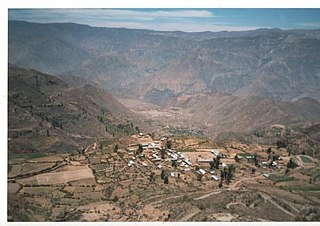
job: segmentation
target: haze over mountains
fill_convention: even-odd
[[[144,97],[153,92],[194,93],[206,91],[218,91],[243,96],[259,96],[285,100],[291,100],[306,96],[320,100],[320,67],[318,63],[320,59],[320,30],[294,30],[284,31],[277,29],[263,29],[246,32],[221,32],[215,33],[207,32],[201,33],[163,32],[110,28],[96,28],[84,25],[70,24],[42,24],[14,21],[9,21],[9,62],[20,67],[32,68],[46,73],[57,74],[75,74],[99,82],[103,87],[108,88],[122,95],[127,94]]]
[[[168,109],[172,107],[192,115],[190,123],[205,127],[211,134],[223,131],[249,131],[276,123],[302,126],[320,122],[320,30],[295,30],[263,29],[241,32],[202,32],[198,33],[170,32],[116,28],[99,28],[69,23],[38,24],[21,21],[9,21],[9,63],[22,68],[30,68],[57,76],[63,80],[79,87],[87,83],[95,83],[106,89],[117,97],[139,99]],[[83,91],[92,93],[94,101],[96,89]],[[100,96],[99,104],[103,105],[104,98]],[[110,110],[113,106],[105,107]]]

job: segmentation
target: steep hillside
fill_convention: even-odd
[[[320,67],[318,63],[320,59],[320,30],[297,30],[259,29],[254,31],[234,32],[203,32],[197,33],[175,32],[163,32],[143,30],[108,28],[98,28],[68,23],[62,24],[40,24],[17,21],[9,21],[9,62],[20,67],[33,68],[47,73],[58,74],[75,74],[94,81],[121,96],[139,97],[152,102],[161,104],[164,100],[154,100],[154,95],[175,96],[181,94],[192,94],[207,91],[213,92],[218,91],[244,97],[257,96],[290,101],[305,97],[311,97],[320,101]]]
[[[205,94],[189,95],[183,95],[175,98],[175,100],[167,103],[167,107],[174,107],[182,110],[192,117],[188,120],[194,125],[205,128],[210,134],[229,131],[248,132],[258,128],[262,128],[274,124],[279,123],[287,125],[301,126],[320,121],[320,103],[314,99],[308,98],[304,98],[292,103],[288,102],[269,100],[271,99],[254,97],[246,98],[228,95],[220,93],[203,93]]]
[[[135,116],[108,93],[104,90],[93,85],[86,85],[76,88],[70,86],[66,83],[56,77],[38,72],[39,71],[9,67],[8,127],[9,133],[9,153],[38,152],[69,152],[80,151],[98,138],[107,138],[111,139],[114,135],[130,133],[134,131],[133,123]]]

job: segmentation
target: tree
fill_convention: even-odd
[[[201,174],[197,174],[197,180],[200,181],[202,180],[203,175]]]
[[[138,147],[138,154],[141,154],[143,152],[143,148],[142,144],[139,144]]]
[[[155,180],[155,173],[153,172],[151,172],[149,176],[149,180],[150,182],[154,182]]]
[[[276,143],[277,147],[277,149],[282,148],[286,148],[287,146],[287,145],[286,141],[282,140],[278,140]]]
[[[251,172],[253,173],[251,174],[255,174],[256,170],[255,168],[252,168]]]
[[[172,141],[171,140],[167,140],[166,144],[166,148],[169,149],[173,148],[172,147]]]
[[[272,151],[271,147],[270,146],[267,150],[267,152],[269,155]]]
[[[219,188],[222,188],[223,184],[222,181],[220,181],[219,186]]]
[[[161,179],[164,179],[165,175],[165,170],[163,169],[161,169],[161,174],[160,175]]]
[[[291,157],[287,165],[288,168],[294,168],[298,166],[293,160]]]
[[[165,157],[165,149],[162,148],[160,151],[161,158],[164,159]]]
[[[228,170],[227,177],[229,181],[232,179],[233,175],[233,170],[231,165],[229,168],[228,166]]]
[[[172,167],[176,168],[177,166],[177,160],[173,159],[175,160],[172,160]]]
[[[118,148],[118,144],[116,144],[114,148],[114,152],[117,152],[119,147]]]
[[[221,175],[220,173],[221,180],[224,180],[225,178],[225,173],[222,169],[221,171]]]
[[[164,177],[164,184],[168,184],[169,182],[169,177],[170,176],[166,175]]]
[[[221,160],[217,158],[216,161],[216,169],[219,169],[220,161]]]

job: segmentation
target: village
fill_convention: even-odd
[[[240,169],[242,174],[240,177],[253,175],[262,175],[267,178],[273,173],[280,173],[291,167],[292,168],[303,165],[303,161],[298,156],[294,158],[290,157],[288,153],[283,149],[274,148],[269,147],[252,149],[244,145],[237,146],[233,145],[225,149],[221,148],[211,148],[207,147],[197,148],[192,151],[174,150],[171,138],[166,136],[162,137],[158,140],[153,140],[150,135],[141,133],[132,136],[136,141],[136,143],[129,144],[124,153],[124,157],[128,160],[128,167],[136,167],[140,166],[153,170],[150,175],[150,181],[154,181],[154,176],[159,174],[165,183],[169,183],[169,177],[183,178],[185,180],[191,180],[195,179],[204,182],[212,180],[219,183],[219,188],[223,187],[223,181],[225,180],[225,184],[229,185],[234,175],[237,168],[241,165]],[[241,178],[234,178],[236,180]]]
[[[276,220],[280,217],[276,215],[284,211],[283,220],[294,220],[299,214],[304,202],[311,205],[320,203],[317,193],[290,191],[305,186],[312,191],[318,187],[317,173],[318,161],[310,156],[302,155],[291,156],[285,148],[265,146],[252,144],[233,143],[220,147],[208,140],[196,137],[156,136],[140,132],[127,138],[125,142],[112,142],[102,140],[91,145],[78,154],[56,154],[33,158],[19,157],[9,160],[8,193],[12,200],[24,200],[24,206],[33,220],[70,221],[74,220],[87,221],[216,221]],[[264,217],[266,209],[271,213]],[[11,208],[19,208],[10,203]],[[243,207],[248,208],[244,214]],[[13,210],[19,214],[19,210]],[[211,217],[206,216],[209,212]]]

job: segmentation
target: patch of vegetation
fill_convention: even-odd
[[[302,156],[304,155],[300,156],[301,160],[305,163],[312,163],[311,159],[306,156]]]
[[[176,151],[181,152],[191,152],[196,151],[194,149],[190,148],[182,148],[184,149],[179,149]]]
[[[237,142],[245,144],[251,144],[252,142],[252,140],[251,135],[247,134],[238,133],[232,132],[225,132],[223,133],[219,133],[217,137],[215,138],[215,142],[220,146],[222,146],[230,142]]]
[[[287,175],[282,175],[270,174],[269,176],[269,180],[270,179],[274,182],[278,182],[276,183],[280,182],[293,181],[294,179],[293,177],[285,176]]]
[[[43,153],[39,152],[40,153],[31,153],[15,154],[10,154],[9,158],[16,159],[22,158],[25,159],[32,159],[44,157],[48,156],[48,154],[47,153]]]
[[[99,146],[100,148],[104,147],[108,147],[107,146],[112,144],[114,142],[112,140],[104,139],[99,141]]]
[[[177,136],[194,136],[201,137],[201,138],[205,137],[205,136],[204,132],[200,130],[196,130],[188,128],[171,128],[173,129],[169,129],[169,132],[174,135]]]
[[[129,135],[135,134],[138,130],[140,128],[134,127],[133,123],[121,124],[123,123],[116,124],[112,123],[109,119],[109,118],[103,115],[98,115],[100,116],[97,116],[98,121],[102,123],[106,126],[106,132],[107,132],[114,135],[125,133]]]

